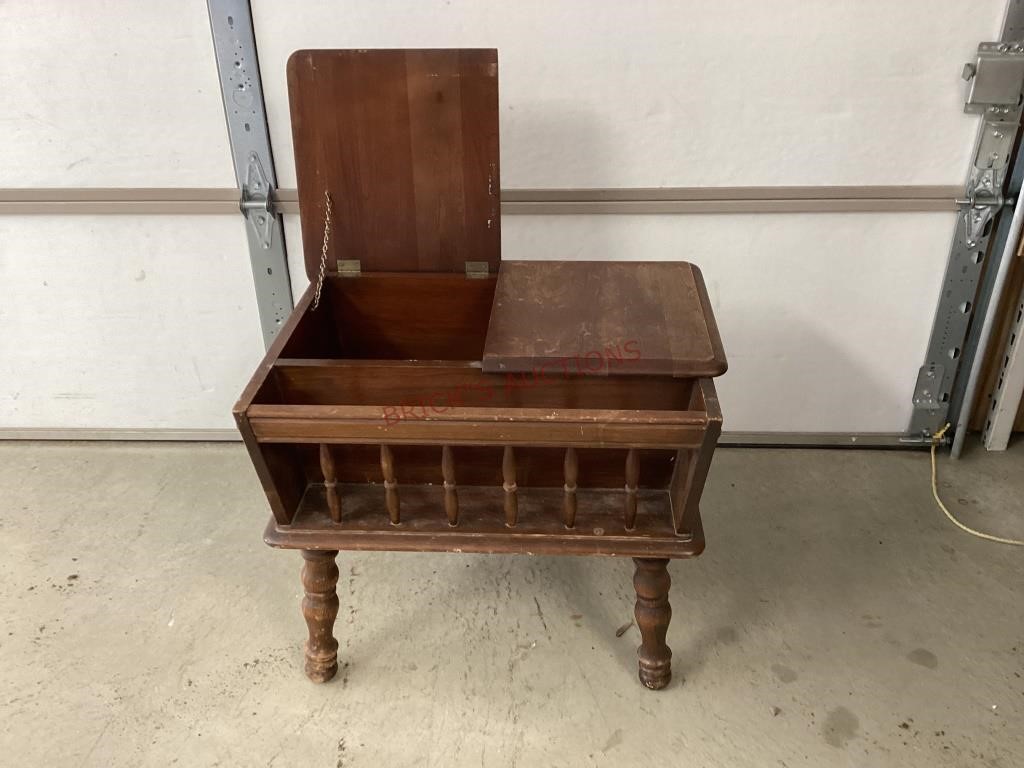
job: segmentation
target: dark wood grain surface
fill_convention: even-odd
[[[454,50],[303,50],[295,52],[288,61],[289,95],[306,268],[311,280],[318,274],[323,233],[325,191],[330,191],[333,204],[333,231],[327,271],[335,271],[336,260],[360,260],[363,271],[465,271],[465,261],[488,261],[493,272],[500,258],[497,51],[488,49]]]
[[[582,375],[668,375],[684,377],[719,376],[728,368],[724,351],[699,268],[685,262],[623,262],[507,261],[501,263],[483,356],[483,369],[489,372],[563,370]]]
[[[478,363],[453,361],[325,360],[295,360],[281,359],[272,371],[276,390],[268,392],[261,404],[409,406],[403,414],[411,418],[425,418],[431,413],[462,407],[646,410],[689,410],[692,380],[655,377],[626,379],[615,377],[534,378],[528,374],[488,374],[481,371]]]
[[[274,514],[264,538],[272,546],[303,550],[303,614],[307,623],[306,674],[317,683],[331,679],[339,666],[333,628],[338,611],[338,549],[631,556],[636,559],[636,618],[643,642],[639,652],[640,678],[651,689],[667,685],[671,674],[667,558],[694,557],[705,548],[699,503],[722,420],[712,378],[726,371],[725,355],[699,269],[687,263],[641,262],[500,262],[497,59],[493,50],[298,51],[289,61],[288,74],[306,268],[311,280],[319,274],[326,191],[332,196],[333,231],[321,301],[314,303],[315,285],[307,290],[235,406],[234,415]],[[484,280],[465,274],[468,261],[487,262],[491,274]],[[360,276],[337,275],[338,259],[361,261]]]

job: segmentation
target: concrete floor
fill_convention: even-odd
[[[16,766],[446,766],[984,766],[1010,768],[1024,764],[1024,551],[973,539],[948,525],[929,497],[927,453],[722,449],[716,458],[703,507],[709,549],[700,560],[672,564],[675,679],[665,692],[647,692],[635,680],[636,627],[615,637],[632,612],[631,562],[609,559],[341,553],[339,636],[343,667],[334,683],[315,687],[301,673],[298,555],[266,549],[259,538],[269,512],[240,445],[49,444],[0,443],[0,723],[0,764]],[[975,451],[960,463],[942,462],[943,493],[966,521],[1006,535],[1024,536],[1024,444],[1001,456]]]

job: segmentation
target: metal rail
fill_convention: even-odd
[[[1024,392],[1024,354],[1021,350],[1024,345],[1024,286],[1011,307],[1014,316],[1004,346],[997,361],[999,372],[989,403],[982,435],[983,442],[987,450],[999,451],[1006,450]]]
[[[259,315],[265,344],[268,348],[293,308],[293,303],[281,215],[272,208],[276,182],[249,0],[207,0],[215,54],[238,189],[234,190],[235,210],[244,216]],[[196,214],[202,206],[192,205],[185,199],[183,207]],[[214,199],[202,201],[210,206],[223,206],[227,202]]]

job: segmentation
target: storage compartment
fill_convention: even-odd
[[[402,549],[442,551],[583,553],[653,557],[692,557],[703,548],[698,502],[722,420],[710,377],[724,372],[725,360],[698,269],[685,263],[501,262],[500,245],[497,61],[492,50],[384,51],[297,51],[289,61],[289,89],[306,273],[312,282],[237,404],[235,415],[274,514],[265,539],[275,546],[306,549]]]
[[[312,309],[314,286],[308,290],[251,385],[239,419],[276,514],[266,540],[279,546],[303,546],[324,535],[346,548],[429,549],[476,551],[574,551],[692,556],[703,546],[690,479],[717,435],[718,418],[711,380],[650,376],[586,376],[558,366],[517,373],[485,373],[480,360],[494,282],[457,275],[400,275],[328,276],[318,309]],[[439,310],[421,323],[413,322],[412,308],[437,303]]]
[[[409,360],[481,360],[497,276],[470,279],[463,274],[439,273],[369,273],[350,278],[334,276],[326,277],[318,308],[307,311],[299,330],[281,352],[287,358],[331,358]]]
[[[693,380],[678,380],[667,377],[646,377],[630,379],[569,376],[556,372],[538,370],[531,373],[488,374],[482,371],[479,363],[462,361],[327,360],[282,358],[275,363],[268,382],[253,402],[263,404],[380,406],[383,419],[423,419],[461,407],[644,410],[687,410],[690,398]]]

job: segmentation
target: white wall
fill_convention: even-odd
[[[964,180],[976,122],[963,114],[962,64],[972,58],[978,42],[998,38],[1005,0],[978,0],[968,3],[928,0],[647,0],[608,3],[594,0],[455,0],[424,2],[401,0],[308,0],[287,3],[253,0],[255,26],[278,173],[282,185],[295,186],[284,64],[298,47],[496,47],[499,51],[502,187],[624,187],[628,186],[958,184]]]
[[[256,32],[280,184],[294,186],[284,67],[289,52],[303,47],[494,46],[500,50],[503,187],[507,188],[730,185],[961,184],[977,123],[962,112],[960,68],[980,41],[997,37],[1005,2],[939,3],[924,0],[809,3],[798,0],[604,3],[591,0],[403,2],[384,0],[276,2],[253,0]],[[910,395],[927,339],[953,224],[952,214],[847,214],[843,215],[504,217],[503,244],[505,258],[687,258],[701,265],[711,290],[732,367],[720,385],[729,430],[902,432],[910,413]],[[230,406],[262,351],[241,217],[75,217],[0,217],[0,427],[187,428],[230,427]],[[16,1],[0,4],[0,186],[234,186],[205,3]],[[304,285],[296,217],[286,219],[295,291]]]
[[[263,351],[244,231],[226,217],[48,216],[14,218],[0,216],[0,285],[4,285],[0,321],[0,413],[2,426],[190,429],[228,426],[230,409]]]
[[[148,0],[137,2],[103,2],[99,0],[7,0],[0,4],[0,91],[4,98],[0,121],[0,187],[222,187],[235,185],[205,2],[198,0],[170,3]]]

